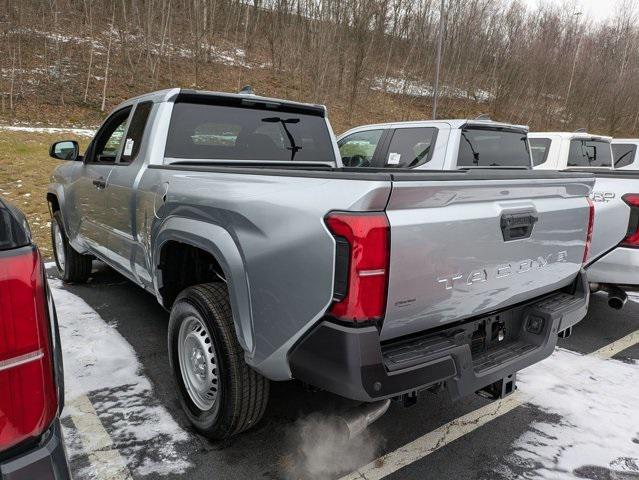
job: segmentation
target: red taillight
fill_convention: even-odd
[[[622,198],[625,203],[629,205],[631,212],[628,226],[627,235],[622,241],[620,245],[626,247],[635,248],[639,248],[639,194],[625,194]]]
[[[593,231],[594,223],[594,218],[595,214],[593,201],[588,197],[587,198],[589,209],[589,221],[586,240],[584,252],[582,262],[585,265],[588,259],[590,251],[592,240]]]
[[[0,252],[0,451],[7,449],[29,438],[36,437],[45,431],[55,417],[58,406],[57,394],[54,382],[50,342],[50,329],[43,273],[38,252],[35,248],[22,248],[12,252]]]
[[[388,219],[384,213],[376,212],[355,213],[335,212],[329,214],[324,221],[337,240],[344,239],[348,245],[347,267],[343,269],[345,284],[345,291],[343,296],[331,306],[329,313],[337,319],[358,322],[383,318],[386,304],[390,244]]]

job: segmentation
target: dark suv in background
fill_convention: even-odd
[[[56,314],[38,249],[32,242],[28,225],[22,213],[0,198],[0,480],[55,480],[71,478],[59,420],[64,398],[62,361]]]

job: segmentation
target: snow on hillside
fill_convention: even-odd
[[[371,87],[373,90],[384,91],[389,93],[406,95],[420,97],[433,97],[433,85],[419,80],[407,79],[396,77],[388,77],[385,79],[382,77],[375,77]],[[444,97],[455,98],[470,100],[481,102],[487,102],[494,99],[494,95],[488,91],[477,89],[473,92],[454,87],[446,86],[441,86],[440,95]]]

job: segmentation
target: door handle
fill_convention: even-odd
[[[100,179],[94,179],[92,182],[94,186],[99,189],[102,189],[106,187],[106,182],[103,177],[98,178]]]

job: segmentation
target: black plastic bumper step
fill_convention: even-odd
[[[445,351],[456,345],[450,338],[440,336],[436,336],[428,338],[408,341],[384,347],[382,351],[385,367],[390,371],[395,371],[405,369],[423,363],[428,358],[440,352]]]
[[[480,372],[508,361],[523,356],[538,347],[534,345],[523,341],[516,341],[489,350],[477,355],[473,359],[473,367],[476,372]]]

